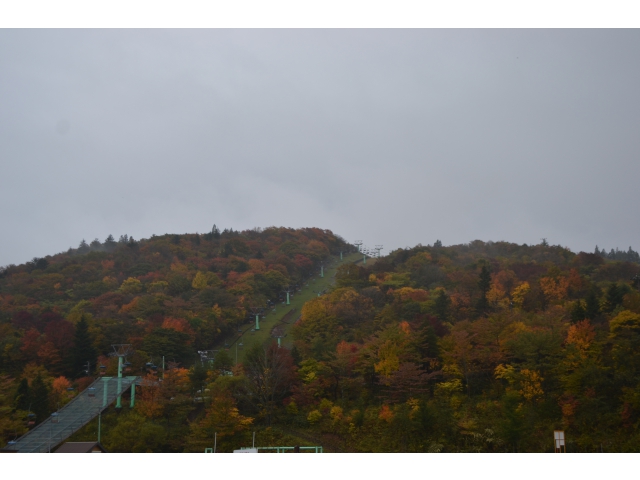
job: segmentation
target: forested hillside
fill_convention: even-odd
[[[640,446],[640,267],[632,250],[575,254],[564,247],[476,241],[446,248],[440,244],[398,250],[365,265],[346,260],[338,268],[333,289],[305,303],[292,330],[292,348],[279,348],[275,342],[254,346],[237,365],[222,347],[212,363],[201,362],[196,352],[219,346],[250,318],[251,307],[279,300],[286,285],[300,284],[320,269],[320,263],[354,248],[328,230],[275,228],[240,232],[214,230],[206,235],[159,235],[146,240],[95,241],[70,252],[3,269],[0,281],[0,432],[3,444],[27,430],[30,412],[40,421],[95,379],[102,364],[110,376],[115,373],[117,359],[107,356],[113,344],[130,343],[136,352],[128,357],[133,374],[144,376],[134,409],[111,410],[103,418],[103,444],[111,451],[204,451],[217,439],[218,452],[251,445],[251,432],[257,429],[261,445],[322,444],[328,451],[397,452],[472,452],[553,451],[553,430],[565,430],[568,451],[637,451]],[[88,424],[74,439],[95,439],[96,425]],[[154,368],[162,355],[169,360],[163,373]]]
[[[25,431],[29,413],[36,414],[36,425],[94,379],[103,365],[108,376],[116,374],[117,360],[108,356],[114,344],[131,344],[135,353],[128,357],[132,374],[147,374],[146,363],[159,363],[163,355],[172,369],[166,372],[168,377],[185,380],[176,402],[193,405],[196,384],[200,390],[207,373],[200,370],[193,376],[199,350],[211,349],[247,321],[249,308],[279,301],[284,286],[299,283],[318,268],[321,261],[348,249],[344,240],[328,231],[313,228],[296,230],[284,228],[257,229],[241,232],[226,229],[221,232],[215,225],[211,232],[203,235],[165,235],[139,241],[124,235],[116,242],[111,235],[105,241],[81,242],[79,248],[46,258],[36,258],[24,265],[4,267],[0,272],[0,432],[3,444]],[[193,409],[186,407],[170,417],[167,422],[188,427],[185,415]],[[145,411],[144,398],[152,389],[142,389],[141,411]],[[228,357],[221,355],[218,362],[228,368]],[[162,449],[178,448],[163,444]],[[182,448],[182,438],[175,442]],[[156,411],[148,418],[157,418]]]
[[[299,374],[301,384],[291,399],[316,429],[339,434],[348,449],[364,451],[553,451],[553,429],[566,430],[569,451],[637,451],[640,446],[637,430],[640,410],[640,276],[640,264],[605,260],[600,254],[574,253],[565,248],[544,244],[535,246],[475,241],[467,245],[422,247],[392,252],[369,269],[351,266],[341,266],[336,292],[306,304],[296,331],[296,345],[301,354]]]

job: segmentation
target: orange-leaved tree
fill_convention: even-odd
[[[253,418],[241,415],[236,405],[236,401],[230,394],[223,392],[217,392],[207,409],[204,417],[200,421],[192,423],[190,428],[191,432],[187,440],[186,451],[201,452],[206,448],[212,448],[215,444],[217,452],[230,452],[243,446],[249,441],[248,435],[242,435],[247,433],[253,422]]]

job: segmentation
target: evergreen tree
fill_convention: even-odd
[[[596,289],[591,289],[586,298],[585,305],[585,317],[590,320],[594,320],[600,312],[600,308],[599,301]]]
[[[19,410],[23,410],[28,411],[30,406],[31,398],[31,394],[27,379],[23,378],[19,384],[15,397],[15,408]]]
[[[233,365],[233,361],[230,355],[226,350],[220,350],[216,355],[212,367],[214,370],[223,371],[230,370]]]
[[[294,345],[291,350],[291,356],[296,366],[299,366],[301,361],[302,361],[302,356],[296,346]]]
[[[491,280],[491,275],[489,269],[483,265],[480,273],[479,278],[478,284],[481,294],[476,305],[476,311],[477,315],[481,316],[486,314],[489,309],[489,304],[486,296],[490,288]]]
[[[97,360],[97,353],[93,345],[88,329],[88,325],[84,316],[83,316],[76,326],[76,330],[74,338],[74,343],[71,349],[72,375],[75,376],[86,370],[88,361],[91,369],[95,367]]]
[[[449,313],[451,301],[442,288],[439,292],[434,304],[433,310],[435,314],[441,322],[446,322],[449,318]]]
[[[438,345],[438,338],[433,327],[429,321],[425,321],[422,325],[421,329],[417,332],[416,339],[416,343],[422,359],[422,368],[428,370],[431,360],[439,358],[440,353]]]
[[[587,318],[585,309],[582,303],[579,299],[573,306],[571,312],[571,319],[572,323],[576,323],[581,321]]]
[[[36,269],[44,270],[48,267],[49,263],[45,258],[34,258],[33,261],[34,261],[34,265]]]
[[[36,414],[36,423],[38,424],[45,420],[51,414],[51,408],[49,395],[50,393],[49,389],[43,380],[40,374],[38,374],[31,384],[31,412]]]
[[[629,292],[629,288],[627,284],[619,285],[613,282],[608,288],[606,293],[604,310],[608,313],[612,312],[618,306],[622,304],[625,294]]]
[[[201,390],[199,391],[203,392],[206,384],[208,374],[208,370],[206,366],[201,362],[196,361],[193,367],[190,371],[189,376],[193,390],[196,391]]]
[[[91,249],[90,248],[84,238],[80,243],[78,248],[78,252],[83,253],[87,252]]]
[[[112,248],[116,246],[116,242],[113,236],[113,235],[110,234],[105,240],[104,245],[107,248]]]
[[[214,223],[211,233],[213,238],[215,239],[219,239],[221,235],[220,232],[220,231]]]
[[[491,275],[489,270],[486,266],[482,266],[482,268],[479,277],[478,285],[483,295],[486,296],[486,295],[490,289],[491,283]]]
[[[146,335],[143,342],[143,348],[150,356],[155,357],[165,356],[179,363],[187,363],[193,358],[193,352],[188,344],[190,339],[188,334],[171,329],[157,328],[154,331]],[[189,282],[185,279],[186,283],[190,286]]]

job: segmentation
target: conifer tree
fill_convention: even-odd
[[[291,356],[293,360],[295,365],[298,366],[302,360],[302,357],[296,345],[294,345],[291,350]]]
[[[50,393],[49,389],[42,379],[41,374],[38,374],[31,384],[31,410],[36,416],[36,422],[39,424],[47,418],[51,412],[49,393]]]
[[[585,301],[585,317],[591,320],[595,319],[600,312],[600,307],[598,297],[594,288],[588,294]]]
[[[572,323],[576,323],[581,321],[587,318],[585,309],[582,303],[579,299],[573,306],[571,310],[571,319]]]
[[[438,338],[432,325],[427,321],[425,321],[416,336],[416,344],[421,355],[422,367],[426,370],[428,370],[431,360],[437,359],[439,356]]]
[[[441,322],[446,322],[449,318],[449,312],[451,301],[442,288],[439,292],[434,304],[433,310],[436,315]]]
[[[82,239],[82,240],[79,245],[78,250],[78,252],[83,253],[84,253],[90,250],[90,248],[85,239]]]
[[[31,398],[31,394],[27,379],[23,378],[20,383],[16,392],[15,399],[15,409],[28,411],[29,409]]]
[[[478,284],[480,291],[481,295],[476,305],[476,311],[477,315],[481,316],[487,313],[489,309],[489,304],[486,296],[490,288],[491,282],[491,275],[489,269],[483,265],[480,273],[479,278]]]
[[[617,306],[622,304],[625,294],[629,292],[629,287],[625,284],[619,285],[613,282],[608,288],[606,292],[604,310],[608,313],[612,312]]]
[[[116,246],[116,242],[113,236],[113,235],[110,234],[105,240],[104,245],[107,248],[112,248]]]
[[[222,371],[231,369],[233,365],[233,360],[229,354],[226,350],[222,350],[216,354],[212,367],[215,370]]]
[[[74,338],[74,344],[71,350],[72,372],[74,377],[86,369],[88,361],[91,368],[95,367],[97,360],[97,353],[93,345],[88,329],[88,324],[83,314],[81,319],[76,326],[76,330]]]

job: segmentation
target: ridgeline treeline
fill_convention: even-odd
[[[94,380],[101,363],[114,375],[116,359],[108,357],[112,344],[131,343],[136,351],[129,359],[136,373],[163,356],[172,359],[161,383],[151,370],[143,380],[135,408],[103,416],[103,443],[109,451],[201,451],[211,446],[216,432],[218,452],[251,445],[251,430],[261,431],[262,444],[315,443],[334,451],[393,452],[553,452],[553,430],[565,430],[568,451],[637,451],[640,447],[640,268],[632,250],[576,254],[561,246],[481,242],[445,247],[440,244],[397,250],[367,265],[344,262],[338,269],[333,290],[306,303],[292,331],[292,349],[273,344],[252,348],[237,366],[223,348],[211,364],[200,363],[196,351],[212,349],[246,322],[250,307],[278,299],[285,285],[300,283],[326,259],[352,247],[328,230],[272,228],[240,232],[214,230],[206,235],[168,235],[137,241],[128,237],[83,243],[77,250],[3,269],[0,279],[0,432],[2,444],[26,431],[29,413],[35,413],[37,423]],[[75,439],[95,438],[91,423]]]

